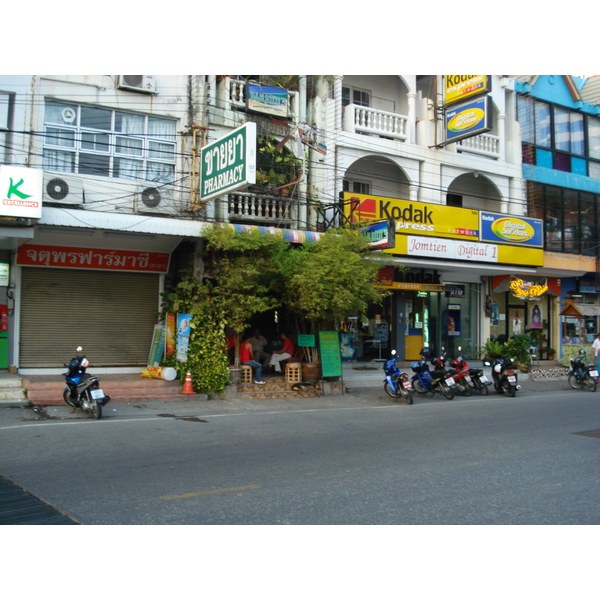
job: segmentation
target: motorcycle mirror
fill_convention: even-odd
[[[78,346],[76,350],[77,352],[81,352],[82,351],[82,347],[80,346]]]
[[[484,361],[483,363],[484,365],[489,367],[490,365],[491,367],[491,362],[488,361]]]
[[[396,351],[394,348],[391,352],[391,355],[394,356],[398,353]]]
[[[462,348],[460,345],[458,348],[459,353],[461,350],[462,352]]]

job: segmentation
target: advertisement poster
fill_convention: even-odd
[[[187,362],[187,352],[189,344],[189,340],[191,329],[190,324],[192,317],[191,315],[183,314],[177,314],[177,361],[182,362]]]
[[[168,356],[174,355],[176,351],[176,315],[173,313],[167,313],[166,316],[165,328],[166,332],[166,347],[165,354]]]
[[[163,359],[165,347],[165,329],[162,323],[154,326],[154,330],[150,352],[148,360],[148,366],[159,366],[162,359]]]

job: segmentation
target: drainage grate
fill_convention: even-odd
[[[575,432],[575,435],[579,435],[596,438],[600,438],[600,429],[594,429],[596,430],[592,430],[580,432]]]
[[[36,498],[4,478],[0,475],[0,525],[77,525],[77,522],[59,512],[44,502]]]

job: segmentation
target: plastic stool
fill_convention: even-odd
[[[300,383],[302,380],[302,372],[300,363],[287,363],[285,367],[285,379],[286,383]]]
[[[249,365],[241,365],[242,371],[241,383],[244,384],[248,384],[252,383],[252,367]]]

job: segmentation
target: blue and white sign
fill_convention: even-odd
[[[492,130],[492,114],[489,97],[487,96],[459,106],[446,112],[446,137],[448,142],[452,142]]]
[[[480,240],[487,242],[517,245],[538,248],[543,248],[543,220],[526,217],[519,217],[503,214],[480,211]]]

